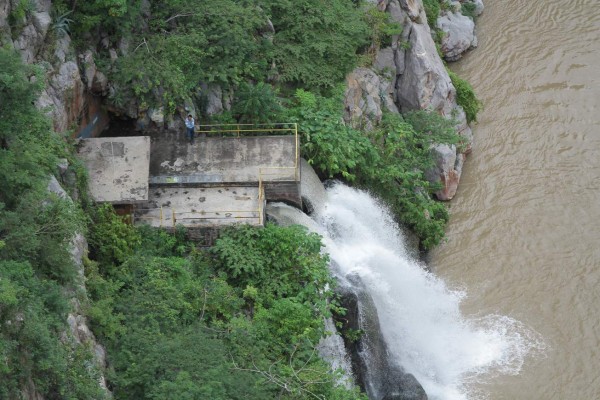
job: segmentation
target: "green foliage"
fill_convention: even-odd
[[[353,181],[375,193],[388,203],[402,222],[414,230],[421,240],[421,246],[427,250],[439,242],[444,234],[444,227],[448,220],[447,210],[444,205],[433,200],[431,196],[438,188],[427,181],[425,173],[433,167],[434,161],[430,148],[433,143],[443,143],[461,145],[461,138],[455,132],[454,123],[433,112],[419,111],[406,114],[403,120],[401,116],[386,115],[380,127],[371,132],[363,132],[349,127],[342,122],[341,100],[337,98],[326,98],[299,89],[287,118],[299,123],[300,132],[303,136],[302,154],[317,170],[322,175],[328,177],[339,177]]]
[[[326,310],[325,298],[331,294],[327,287],[333,284],[327,268],[327,258],[320,254],[321,243],[319,235],[308,233],[300,226],[284,228],[269,224],[265,228],[259,230],[245,225],[228,231],[218,240],[212,250],[221,266],[227,273],[235,286],[245,288],[249,287],[261,288],[254,300],[264,305],[269,305],[275,298],[295,296],[301,301],[306,301],[323,310]]]
[[[327,98],[299,89],[295,96],[295,103],[289,110],[287,119],[298,123],[299,132],[302,136],[302,156],[319,171],[327,177],[341,176],[348,180],[354,180],[357,166],[371,164],[377,155],[370,141],[359,131],[345,125],[342,120],[341,115],[342,110],[341,93],[334,97]]]
[[[457,102],[464,109],[468,123],[475,122],[477,121],[477,115],[483,108],[481,101],[477,99],[475,92],[469,82],[461,78],[452,71],[448,70],[448,73],[455,88],[456,88]]]
[[[13,260],[34,260],[38,273],[64,283],[70,282],[75,276],[75,271],[70,259],[68,247],[75,232],[83,229],[83,219],[80,210],[71,202],[46,193],[42,186],[23,194],[18,205],[11,209],[0,209],[0,233],[5,244],[0,255],[0,259]]]
[[[114,103],[124,103],[127,98],[135,98],[142,104],[150,106],[163,106],[170,113],[187,98],[196,93],[201,82],[209,83],[215,82],[224,86],[240,84],[248,79],[261,80],[267,74],[270,43],[257,35],[267,20],[263,11],[251,3],[242,3],[232,0],[197,0],[185,2],[170,0],[162,2],[152,2],[150,9],[145,11],[130,5],[117,15],[106,14],[106,6],[100,6],[95,2],[82,3],[76,13],[76,29],[82,32],[98,29],[101,25],[104,31],[112,32],[116,38],[124,36],[130,38],[131,48],[127,54],[119,57],[109,71],[109,78],[116,83],[121,94]],[[108,53],[101,54],[108,59]],[[141,20],[147,21],[140,25]]]
[[[367,45],[368,27],[363,18],[362,10],[350,2],[343,0],[332,0],[324,8],[320,0],[276,1],[254,0],[241,2],[236,0],[172,0],[153,2],[146,6],[124,0],[104,0],[93,2],[76,2],[71,25],[74,35],[84,37],[99,31],[107,32],[114,42],[125,36],[131,44],[129,50],[114,62],[110,61],[108,52],[100,51],[98,62],[107,66],[109,78],[114,83],[118,93],[111,96],[114,104],[123,105],[130,99],[136,99],[142,108],[163,106],[168,113],[173,113],[184,100],[202,94],[203,84],[218,83],[224,88],[236,87],[246,82],[262,82],[266,80],[323,89],[331,88],[343,80],[345,76],[356,64],[358,50]],[[244,99],[240,99],[241,113],[250,112],[249,118],[269,119],[277,108],[261,113],[256,112],[257,108],[244,103]],[[392,23],[382,22],[377,24],[378,37],[384,38],[399,30]],[[263,85],[257,93],[270,105],[277,106]],[[270,23],[275,27],[272,33]]]
[[[7,18],[8,22],[11,27],[13,39],[16,39],[21,32],[24,27],[25,27],[26,21],[25,19],[35,10],[35,5],[33,0],[18,0],[13,3],[13,7]]]
[[[432,29],[436,28],[437,24],[437,20],[440,14],[441,7],[440,6],[440,0],[423,0],[423,4],[429,26]]]
[[[61,292],[63,288],[55,282],[37,277],[33,267],[29,262],[0,261],[0,280],[3,291],[1,296],[0,319],[2,326],[0,333],[0,356],[2,360],[0,371],[0,398],[20,398],[24,383],[30,378],[38,391],[50,398],[73,399],[100,399],[104,398],[97,383],[97,372],[91,363],[91,356],[89,352],[63,343],[57,339],[58,332],[64,329],[68,307],[67,303]]]
[[[58,37],[62,37],[70,33],[70,24],[74,21],[67,17],[72,14],[73,10],[69,10],[59,14],[59,13],[53,9],[53,16],[52,14],[53,23],[52,27],[56,33]]]
[[[99,262],[102,269],[112,269],[114,265],[124,262],[127,258],[133,254],[133,248],[139,244],[140,238],[134,227],[126,223],[123,219],[115,213],[113,207],[109,204],[103,204],[98,206],[92,211],[91,216],[92,221],[90,228],[89,241],[91,257]]]
[[[476,10],[476,6],[475,3],[467,2],[461,4],[461,14],[466,16],[474,20],[475,20],[476,16],[475,14]]]
[[[148,225],[142,225],[135,228],[141,239],[138,251],[145,255],[151,255],[164,257],[183,256],[189,252],[193,245],[186,239],[186,230],[183,226],[178,225],[174,232],[170,233],[163,229],[159,229],[153,228]]]
[[[116,371],[114,395],[116,399],[153,399],[157,400],[206,399],[224,400],[247,399],[263,399],[270,398],[267,388],[260,384],[250,372],[232,370],[229,358],[222,340],[207,332],[203,326],[198,324],[169,331],[159,335],[141,325],[131,329],[121,342],[121,348],[128,351],[116,353],[114,359]]]
[[[113,373],[109,378],[116,399],[192,399],[199,398],[222,399],[312,398],[310,392],[328,399],[364,399],[359,392],[337,387],[335,374],[316,355],[314,346],[324,333],[323,318],[333,304],[330,297],[333,283],[328,273],[327,260],[320,253],[320,238],[299,227],[283,228],[268,224],[264,229],[242,226],[225,231],[209,253],[193,251],[183,258],[179,249],[186,244],[183,237],[147,227],[138,229],[142,241],[119,267],[102,273],[94,262],[86,262],[87,286],[93,301],[90,308],[94,330],[105,341]]]
[[[432,144],[437,143],[458,144],[461,139],[455,132],[453,127],[454,123],[433,112],[425,111],[416,111],[407,114],[402,118],[394,114],[385,115],[380,128],[370,134],[373,141],[377,146],[380,157],[377,163],[363,168],[361,172],[361,182],[388,203],[402,222],[411,228],[420,237],[422,248],[429,249],[440,242],[444,235],[444,229],[448,219],[448,214],[444,204],[434,201],[431,195],[437,188],[426,179],[425,173],[435,165],[430,149]]]
[[[360,13],[351,2],[340,0],[329,0],[325,8],[321,0],[301,0],[297,1],[283,0],[262,0],[258,2],[270,18],[275,28],[273,40],[272,58],[276,66],[279,80],[303,85],[309,88],[331,88],[343,80],[345,76],[356,64],[356,53],[359,48],[367,44],[368,28]]]
[[[376,55],[380,47],[385,47],[391,45],[391,38],[402,33],[403,29],[402,25],[397,22],[392,22],[390,14],[379,10],[375,5],[369,5],[365,12],[365,19],[370,29],[371,37],[371,45],[369,48],[369,53],[373,59]]]
[[[232,108],[232,113],[237,116],[238,122],[247,123],[268,123],[277,121],[283,110],[279,100],[272,88],[268,83],[260,82],[255,85],[247,84],[242,84],[236,91],[236,98]]]

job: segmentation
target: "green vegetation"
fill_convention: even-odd
[[[432,30],[436,28],[437,24],[437,20],[440,14],[441,7],[440,6],[440,0],[423,0],[423,4],[427,19],[428,24]]]
[[[70,308],[64,294],[64,286],[73,286],[76,272],[69,253],[69,244],[75,232],[84,229],[82,213],[76,205],[47,192],[47,186],[50,175],[55,172],[58,157],[65,156],[65,145],[59,137],[53,134],[50,121],[37,110],[33,104],[41,88],[39,70],[22,64],[19,55],[10,49],[0,47],[0,164],[0,291],[0,399],[20,399],[22,389],[32,385],[47,398],[76,399],[99,399],[104,397],[97,384],[97,372],[93,366],[89,350],[73,344],[68,335],[61,339],[67,329],[66,318]],[[37,80],[30,80],[31,76],[38,76]]]
[[[236,87],[245,82],[263,82],[268,79],[276,83],[322,89],[334,87],[357,62],[357,49],[367,44],[368,29],[365,21],[352,3],[342,0],[329,1],[324,8],[320,0],[278,1],[255,0],[242,2],[234,0],[170,0],[152,3],[147,10],[134,2],[111,0],[98,2],[72,2],[75,9],[71,26],[76,36],[83,38],[90,32],[98,32],[101,27],[115,43],[124,36],[129,44],[129,50],[112,63],[107,52],[101,54],[105,61],[98,61],[107,66],[110,80],[115,82],[120,93],[115,103],[122,103],[124,98],[136,98],[143,107],[162,106],[170,113],[174,112],[177,105],[187,99],[201,97],[200,83],[217,83],[225,87]]]
[[[266,123],[278,121],[283,110],[283,108],[271,85],[259,81],[256,85],[242,84],[236,92],[236,98],[232,108],[232,114],[236,115],[238,122]]]
[[[457,97],[457,103],[464,109],[468,123],[475,122],[477,121],[477,113],[482,110],[482,105],[481,101],[477,99],[475,92],[469,82],[461,78],[452,71],[447,70],[453,84],[456,89]]]
[[[475,17],[476,7],[475,3],[471,3],[467,2],[468,3],[462,3],[461,8],[461,14],[465,15],[474,20],[475,20],[476,16]]]
[[[144,226],[135,231],[140,240],[129,255],[114,269],[94,261],[87,262],[86,273],[92,302],[90,315],[94,329],[106,344],[113,372],[109,379],[116,399],[180,399],[184,398],[239,399],[309,399],[365,399],[359,393],[336,385],[337,376],[315,353],[315,346],[325,333],[324,320],[335,306],[332,296],[334,283],[328,271],[327,258],[320,253],[321,245],[320,237],[297,226],[286,228],[268,225],[263,229],[245,226],[226,231],[211,250],[199,251],[186,241],[182,231],[172,234]],[[121,254],[120,241],[131,237],[132,230],[113,213],[97,228],[118,240],[101,245],[110,254]]]
[[[341,122],[342,102],[339,97],[326,98],[298,89],[295,98],[295,105],[290,108],[288,118],[299,123],[299,128],[303,136],[302,155],[325,177],[337,177],[354,182],[380,196],[392,207],[400,221],[415,231],[421,240],[422,248],[428,249],[439,243],[444,234],[444,227],[448,220],[448,214],[444,205],[432,199],[431,194],[439,188],[427,181],[424,173],[434,166],[434,160],[430,150],[431,145],[435,143],[459,144],[461,139],[455,132],[454,123],[433,112],[423,111],[408,113],[403,117],[399,115],[386,115],[381,125],[371,132],[365,132],[349,127]]]

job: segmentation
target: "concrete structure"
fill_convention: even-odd
[[[189,236],[201,243],[210,244],[218,234],[218,228],[239,223],[261,226],[264,222],[264,211],[267,200],[282,201],[301,207],[299,150],[297,135],[275,136],[221,137],[197,138],[194,144],[189,144],[183,132],[160,132],[151,137],[126,137],[87,139],[81,140],[79,152],[89,170],[91,195],[95,201],[134,205],[117,210],[127,214],[133,214],[135,222],[172,229],[179,225],[186,227]],[[276,128],[276,130],[295,133],[295,124],[292,128]]]
[[[133,204],[144,203],[148,200],[150,149],[150,137],[137,137],[100,138],[82,139],[78,145],[78,154],[85,164],[89,173],[89,190],[94,201],[101,202],[108,202],[114,204]]]
[[[151,184],[176,184],[191,185],[196,184],[211,185],[250,183],[258,184],[260,174],[265,181],[297,181],[297,156],[295,136],[232,137],[198,138],[192,146],[179,134],[170,133],[159,137],[153,137],[151,148],[150,179]]]
[[[259,192],[258,187],[239,187],[232,186],[228,187],[185,188],[179,187],[154,187],[150,190],[148,208],[137,208],[135,212],[135,219],[153,226],[172,228],[179,224],[189,228],[208,227],[231,225],[239,223],[254,225],[262,225],[264,220],[264,198]]]
[[[261,181],[264,185],[266,199],[272,201],[284,201],[301,208],[302,202],[299,188],[300,177],[299,150],[297,146],[297,137],[292,135],[281,136],[221,137],[197,138],[192,146],[181,133],[167,133],[152,138],[150,170],[150,185],[154,187],[162,186],[173,187],[214,187],[247,186],[258,187]]]

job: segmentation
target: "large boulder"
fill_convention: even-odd
[[[449,200],[453,198],[457,191],[463,164],[465,159],[465,153],[458,153],[455,145],[437,144],[432,146],[431,150],[434,155],[435,161],[435,166],[430,170],[426,172],[426,176],[429,181],[441,183],[442,188],[435,193],[436,197],[440,200]]]
[[[430,109],[447,116],[451,115],[452,109],[456,107],[456,93],[446,70],[441,60],[437,55],[437,51],[431,36],[429,28],[426,24],[418,24],[414,23],[410,25],[409,49],[405,50],[404,59],[404,72],[398,76],[396,87],[396,97],[397,103],[403,112],[413,110]]]
[[[466,51],[477,46],[477,39],[475,33],[475,25],[472,19],[459,13],[447,12],[446,14],[438,18],[437,23],[438,28],[445,34],[441,42],[441,49],[445,59],[449,61],[459,60]]]
[[[454,196],[460,177],[464,155],[471,150],[472,132],[467,123],[464,111],[456,102],[456,91],[444,65],[437,52],[420,0],[411,3],[397,0],[390,0],[386,10],[392,20],[401,24],[404,28],[395,48],[395,62],[397,73],[395,88],[395,96],[396,104],[402,112],[426,109],[437,112],[447,118],[451,118],[457,121],[456,130],[464,139],[465,143],[458,152],[455,146],[434,146],[433,150],[436,157],[436,167],[427,173],[428,180],[442,184],[442,189],[436,194],[439,199],[448,200]],[[420,15],[419,19],[415,17],[417,2]]]
[[[347,124],[354,127],[360,127],[369,130],[378,124],[381,120],[384,110],[398,112],[392,97],[393,89],[393,80],[395,80],[395,74],[385,76],[379,75],[371,69],[365,68],[358,68],[348,75],[346,80],[347,86],[344,99],[344,119]]]
[[[205,113],[208,115],[215,115],[231,108],[233,93],[230,91],[224,91],[219,84],[210,84],[202,83],[200,86],[201,90],[201,94],[205,102]]]
[[[341,333],[361,331],[361,336],[356,340],[350,340],[347,335],[343,335],[346,348],[350,356],[353,373],[359,386],[365,390],[371,399],[402,400],[427,400],[427,396],[423,388],[413,375],[407,373],[396,361],[389,358],[389,350],[381,331],[379,319],[374,301],[366,289],[362,279],[357,275],[346,276],[350,285],[342,285],[337,288],[341,306],[346,309],[346,315],[335,317],[341,325]]]

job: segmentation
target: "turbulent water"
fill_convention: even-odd
[[[542,335],[547,347],[542,356],[528,356],[518,375],[491,378],[475,386],[491,399],[600,399],[600,245],[600,60],[600,0],[547,0],[541,1],[487,0],[485,13],[478,21],[479,47],[453,68],[471,81],[486,106],[475,129],[475,149],[467,161],[457,198],[452,201],[448,241],[434,253],[432,263],[436,272],[452,287],[467,287],[469,296],[463,301],[462,312],[474,315],[497,313],[514,317]]]
[[[513,374],[518,372],[527,354],[540,345],[536,334],[509,317],[494,314],[465,318],[460,311],[460,302],[466,296],[464,292],[450,289],[440,280],[407,255],[402,236],[388,211],[366,193],[338,184],[328,189],[326,205],[313,217],[317,225],[307,223],[323,235],[326,248],[335,266],[334,271],[342,285],[351,285],[345,278],[350,275],[358,275],[375,302],[382,332],[390,352],[390,357],[418,379],[432,400],[468,399],[472,397],[470,383],[475,379],[500,374]],[[289,214],[290,208],[280,206],[279,214]],[[383,375],[387,371],[377,371]]]

